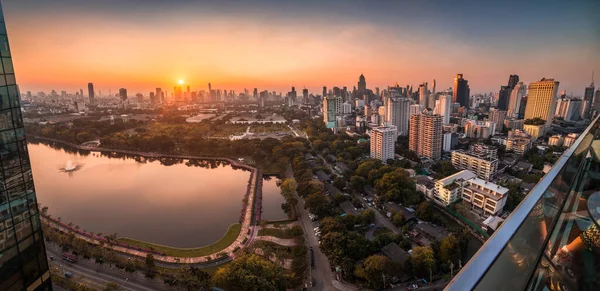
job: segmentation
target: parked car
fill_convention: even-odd
[[[416,284],[411,284],[408,288],[408,290],[414,290],[418,289],[418,285]]]

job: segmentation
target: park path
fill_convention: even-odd
[[[239,247],[240,249],[251,244],[257,237],[258,230],[257,226],[252,225],[252,217],[255,212],[254,201],[258,191],[260,191],[260,187],[257,187],[257,182],[262,181],[262,174],[257,170],[252,168],[247,205],[245,209],[241,230],[235,241],[226,248],[213,253],[198,257],[178,257],[155,254],[153,254],[155,260],[167,263],[172,263],[195,264],[209,262],[206,256],[210,256],[212,260],[217,259],[216,255],[220,253],[225,253],[231,257],[235,257],[234,251]],[[75,236],[92,244],[101,244],[101,240],[93,238],[88,235],[84,235],[82,230],[76,230],[53,220],[41,217],[54,228],[66,233],[73,232]],[[149,252],[141,251],[117,245],[105,245],[105,247],[124,254],[145,258]],[[242,242],[246,239],[246,243]],[[259,216],[258,212],[256,215]]]
[[[259,240],[268,241],[282,246],[291,247],[296,245],[296,244],[294,239],[284,239],[272,236],[258,236],[257,239]]]

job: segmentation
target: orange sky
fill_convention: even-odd
[[[368,87],[393,85],[396,81],[402,85],[437,80],[438,90],[450,87],[455,73],[462,73],[469,82],[473,92],[495,90],[506,83],[510,74],[518,74],[524,82],[530,82],[546,77],[553,77],[568,89],[583,91],[582,87],[588,84],[594,66],[600,73],[599,46],[575,46],[570,43],[553,43],[552,47],[542,46],[532,49],[533,53],[515,54],[517,43],[514,47],[482,41],[477,42],[464,35],[435,30],[425,27],[391,27],[371,22],[351,21],[341,22],[313,19],[309,22],[255,22],[243,17],[170,18],[151,26],[144,22],[110,18],[97,14],[71,14],[67,17],[52,15],[25,19],[22,15],[10,14],[5,6],[7,25],[17,78],[22,90],[75,90],[86,87],[88,82],[93,82],[98,90],[115,92],[119,87],[126,87],[132,93],[153,91],[156,86],[170,90],[181,78],[195,90],[206,89],[209,81],[215,88],[232,89],[239,93],[243,88],[287,92],[292,85],[299,89],[305,86],[317,94],[323,86],[355,86],[361,72],[366,76]]]

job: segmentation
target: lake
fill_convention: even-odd
[[[115,158],[103,156],[96,152],[86,155],[51,147],[47,145],[30,143],[28,147],[38,200],[44,206],[50,207],[48,212],[53,218],[61,217],[63,222],[67,223],[71,222],[84,230],[106,234],[117,233],[119,237],[127,237],[170,246],[187,248],[203,246],[215,242],[224,235],[229,226],[239,221],[243,198],[246,191],[251,172],[234,168],[221,162],[212,163],[214,168],[207,168],[187,165],[188,161],[163,164],[159,161],[147,161],[143,158]],[[81,168],[77,171],[68,173],[60,171],[70,161]]]
[[[273,221],[274,220],[284,220],[288,219],[288,217],[281,207],[281,203],[285,203],[285,200],[281,193],[279,186],[278,187],[276,182],[280,180],[275,177],[266,177],[263,181],[262,194],[262,212],[261,219]]]

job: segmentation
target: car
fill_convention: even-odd
[[[65,278],[69,278],[73,277],[73,274],[70,272],[65,272],[64,274]]]
[[[408,290],[414,290],[418,289],[418,285],[416,284],[411,284],[408,288]]]
[[[55,257],[53,256],[48,257],[50,258],[50,260],[54,261],[55,259]]]

